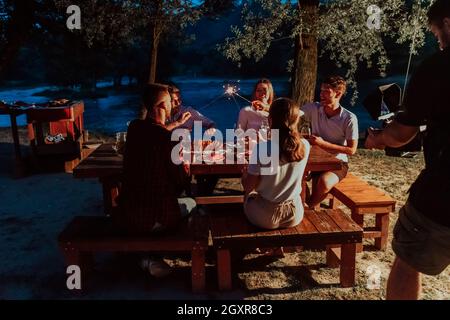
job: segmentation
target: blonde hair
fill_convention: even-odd
[[[268,87],[268,91],[269,95],[268,100],[268,104],[271,105],[275,97],[273,86],[270,80],[266,78],[261,78],[256,84],[253,91],[252,96],[252,100],[256,100],[256,91],[259,84],[266,84]]]
[[[271,106],[269,113],[269,117],[271,120],[271,128],[280,130],[279,131],[280,160],[284,159],[288,162],[296,162],[302,160],[305,155],[305,148],[303,143],[300,139],[297,123],[300,116],[300,106],[292,100],[287,98],[280,98],[275,100]]]

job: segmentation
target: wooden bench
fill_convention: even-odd
[[[344,179],[331,190],[330,194],[332,195],[351,210],[351,216],[354,221],[364,229],[363,238],[374,238],[376,248],[380,250],[384,250],[387,244],[389,225],[389,213],[395,210],[396,201],[380,189],[370,185],[366,182],[353,174],[349,173]],[[364,214],[375,214],[375,227],[364,226]],[[362,251],[362,245],[358,247],[358,251]],[[332,207],[336,207],[333,203]]]
[[[210,229],[214,248],[217,255],[217,269],[219,290],[230,290],[232,286],[231,275],[231,251],[236,250],[261,248],[302,246],[306,248],[327,248],[327,261],[331,267],[336,267],[337,262],[340,266],[340,282],[343,287],[352,287],[355,282],[355,271],[356,245],[362,241],[362,229],[340,210],[306,211],[303,221],[297,226],[292,228],[269,231],[260,229],[250,224],[242,211],[242,206],[210,206]]]
[[[66,265],[78,265],[82,273],[82,284],[89,271],[93,253],[100,252],[156,252],[160,253],[171,252],[190,252],[192,260],[191,277],[192,275],[192,288],[193,292],[202,292],[205,288],[205,255],[208,245],[208,235],[207,222],[206,220],[196,216],[194,223],[190,223],[191,228],[186,225],[181,226],[179,230],[168,235],[148,236],[134,236],[126,235],[118,230],[114,227],[110,218],[102,216],[78,216],[71,221],[58,237],[59,244],[65,258]]]

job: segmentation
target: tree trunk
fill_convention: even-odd
[[[159,42],[160,38],[155,26],[154,28],[153,26],[153,38],[151,43],[150,54],[150,66],[148,83],[155,83],[156,78],[157,58]]]
[[[291,87],[291,96],[294,101],[298,102],[301,107],[303,104],[314,101],[317,76],[318,52],[317,26],[318,20],[318,12],[319,0],[299,0],[298,3],[300,10],[304,13],[303,17],[303,21],[310,29],[307,34],[303,34],[297,37],[295,42],[294,64]]]
[[[149,74],[148,83],[155,83],[156,79],[157,60],[158,56],[158,50],[159,44],[164,22],[164,12],[163,14],[164,1],[158,0],[155,4],[155,9],[151,24],[150,23],[152,39],[151,41],[150,56],[150,67]]]

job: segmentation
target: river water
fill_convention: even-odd
[[[240,109],[249,103],[238,97],[224,96],[224,84],[231,83],[236,84],[239,89],[238,93],[243,96],[249,98],[257,79],[235,80],[212,78],[187,78],[177,77],[172,79],[179,87],[182,93],[183,104],[192,106],[208,117],[215,121],[219,129],[233,128]],[[85,106],[84,120],[86,129],[111,135],[119,131],[126,131],[127,122],[135,118],[138,113],[140,97],[136,94],[126,93],[116,93],[112,92],[108,97],[93,99],[83,99]],[[392,77],[379,80],[372,80],[359,84],[359,97],[355,106],[350,106],[345,98],[342,105],[357,115],[359,122],[359,129],[361,134],[370,126],[378,126],[379,122],[373,121],[362,105],[363,98],[372,90],[381,85],[395,82],[402,86],[404,80],[400,77]],[[55,90],[59,88],[45,86],[39,86],[31,88],[16,88],[0,89],[0,100],[10,102],[22,100],[31,103],[39,103],[49,101],[49,97],[38,96],[34,94],[47,90]],[[287,79],[272,79],[276,96],[287,96],[289,85]],[[10,125],[8,116],[0,116],[0,127],[6,127]],[[21,115],[18,120],[19,125],[26,125],[26,117]],[[96,86],[101,87],[108,86],[109,82],[101,82]]]

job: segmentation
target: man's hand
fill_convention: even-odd
[[[254,110],[259,111],[266,111],[268,112],[270,108],[270,105],[261,101],[257,100],[253,101],[252,102],[252,106]]]
[[[308,140],[309,141],[311,145],[316,145],[320,147],[323,146],[323,145],[325,142],[322,138],[314,135],[311,135]]]
[[[386,146],[383,141],[382,136],[382,130],[378,130],[373,128],[369,128],[368,131],[368,136],[365,142],[365,147],[368,149],[377,149],[384,150]]]
[[[188,121],[191,117],[191,113],[189,112],[184,112],[180,118],[180,119],[176,121],[180,124],[178,125],[182,125]]]

